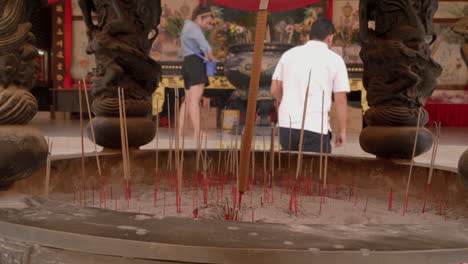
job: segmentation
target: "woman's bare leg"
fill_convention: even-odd
[[[189,112],[187,108],[187,103],[185,102],[188,102],[190,95],[190,90],[186,90],[185,92],[185,96],[184,100],[181,104],[179,116],[179,129],[178,133],[179,137],[183,137],[184,135],[184,127],[185,121],[187,118],[189,114]]]
[[[190,87],[189,92],[190,96],[186,99],[188,110],[188,115],[190,116],[194,130],[194,138],[197,140],[200,133],[200,101],[202,97],[205,86],[204,84],[198,84],[200,85],[195,85]]]

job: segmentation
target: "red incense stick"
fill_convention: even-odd
[[[368,198],[367,196],[364,210],[364,216],[366,214],[368,206]]]
[[[388,211],[392,211],[393,197],[393,190],[391,187],[389,194],[388,210]]]

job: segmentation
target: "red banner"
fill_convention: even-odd
[[[269,0],[268,10],[271,12],[287,11],[301,8],[326,0]],[[242,10],[247,11],[259,11],[260,0],[235,0],[237,1],[229,0],[212,0],[218,4],[230,8]],[[327,1],[332,2],[332,0]]]

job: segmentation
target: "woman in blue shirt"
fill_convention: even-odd
[[[211,61],[218,61],[216,57],[212,54],[212,50],[210,45],[203,34],[202,29],[208,29],[212,27],[213,16],[210,9],[199,5],[194,11],[192,16],[192,20],[186,20],[181,33],[181,45],[184,58],[182,67],[182,71],[186,92],[185,99],[181,106],[180,110],[179,131],[179,136],[183,136],[185,117],[190,117],[194,130],[194,138],[198,139],[200,131],[200,102],[205,88],[209,83],[204,62],[200,55]]]

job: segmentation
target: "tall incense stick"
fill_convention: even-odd
[[[273,188],[274,188],[274,167],[275,157],[274,153],[275,137],[275,128],[273,123],[271,123],[271,138],[270,145],[271,143],[270,150],[270,178],[270,187]],[[272,193],[273,195],[273,192]]]
[[[434,166],[439,144],[441,128],[441,124],[439,123],[440,124],[435,123],[436,134],[434,142],[433,151],[431,156],[431,160],[429,173],[428,180],[427,184],[431,184],[433,173]]]
[[[309,95],[310,83],[312,71],[310,69],[309,73],[309,77],[307,85],[306,94],[305,93],[303,112],[301,128],[299,143],[299,148],[297,160],[296,175],[296,181],[299,177],[299,175],[302,167],[303,147],[304,130],[306,117],[307,112],[308,100]]]
[[[281,176],[282,167],[281,162],[281,144],[280,140],[281,136],[280,130],[281,130],[279,126],[278,127],[278,147],[279,145],[278,152],[278,170]]]
[[[93,142],[95,151],[95,156],[98,170],[98,174],[101,180],[102,174],[101,168],[100,164],[100,161],[97,149],[96,139],[94,129],[92,116],[90,104],[87,91],[85,79],[83,77],[83,91],[85,95],[86,102],[88,114],[90,125]]]
[[[180,163],[181,171],[183,171],[184,166],[184,162],[185,144],[185,132],[183,129],[182,134],[182,144],[181,159]],[[186,100],[187,94],[184,99],[185,103],[185,107],[183,115],[184,122],[186,122],[188,114],[188,109]],[[185,125],[184,126],[185,128]]]
[[[327,184],[328,168],[329,146],[330,145],[329,141],[329,137],[327,135],[326,149],[325,153],[324,168],[324,174],[323,189],[325,190],[327,188]]]
[[[322,180],[323,170],[323,122],[324,102],[325,92],[326,91],[322,90],[322,95],[321,116],[322,114],[321,119],[320,145],[320,159],[319,164],[320,162],[319,169],[319,180]]]
[[[157,100],[156,103],[157,112],[156,119],[156,129],[155,146],[155,150],[156,154],[155,161],[156,163],[155,170],[155,172],[157,176],[159,165],[159,149],[158,151],[159,145],[159,100]]]
[[[124,135],[125,151],[127,159],[127,170],[128,170],[127,174],[128,180],[130,180],[131,174],[131,164],[129,148],[128,137],[128,127],[126,113],[126,107],[125,94],[123,89],[121,88],[122,103],[122,107],[124,130]]]
[[[417,125],[416,130],[416,134],[415,136],[413,149],[411,163],[408,177],[406,189],[404,206],[403,213],[404,216],[406,212],[407,212],[409,196],[409,191],[412,173],[414,164],[414,160],[416,149],[420,126],[420,122],[422,110],[422,109],[420,106],[418,113]]]
[[[252,143],[252,147],[251,151],[252,159],[251,157],[252,163],[252,176],[251,174],[252,184],[253,184],[255,180],[255,165],[256,145],[256,127],[253,128],[253,133],[254,137]]]
[[[80,124],[80,133],[81,153],[81,178],[80,183],[82,189],[83,187],[83,183],[85,171],[84,149],[84,136],[83,117],[83,109],[82,98],[81,89],[78,89],[79,93],[79,106],[80,114],[79,112]]]
[[[119,87],[118,90],[119,110],[120,131],[121,135],[121,148],[122,152],[123,168],[123,176],[127,184],[129,178],[128,175],[128,165],[127,160],[128,156],[126,152],[126,147],[124,123],[124,113],[123,115],[124,107],[122,97],[122,88]]]
[[[288,171],[291,171],[291,152],[292,136],[292,123],[291,116],[289,116],[290,124],[289,129],[288,148]]]
[[[51,165],[51,161],[52,143],[54,142],[49,142],[49,138],[47,138],[48,151],[47,154],[46,170],[45,189],[45,195],[47,196],[49,195],[50,187],[50,181]]]
[[[177,186],[178,190],[176,193],[177,198],[176,196],[177,206],[178,204],[177,212],[180,213],[181,211],[181,203],[182,181],[182,168],[180,167],[181,163],[180,160],[181,158],[179,148],[179,128],[180,108],[179,110],[180,102],[179,91],[178,87],[176,87],[175,92],[175,100],[174,104],[175,112],[175,132],[176,130],[175,137],[175,166],[177,173]]]
[[[433,149],[432,151],[430,167],[429,171],[428,180],[426,185],[426,189],[425,193],[423,206],[422,213],[425,213],[426,209],[426,206],[430,190],[430,187],[432,179],[435,161],[435,160],[437,153],[439,142],[441,125],[440,123],[434,122],[436,133],[433,145]]]
[[[219,144],[218,163],[217,172],[219,175],[220,171],[221,160],[221,156],[223,149],[223,128],[221,128],[220,142]]]
[[[267,164],[266,149],[265,135],[265,131],[263,130],[262,138],[263,142],[263,160],[264,176],[264,182],[266,186],[267,172]]]
[[[168,118],[169,142],[169,146],[168,161],[167,168],[169,168],[169,170],[172,170],[172,145],[171,120],[170,101],[169,94],[167,97],[167,104]]]

